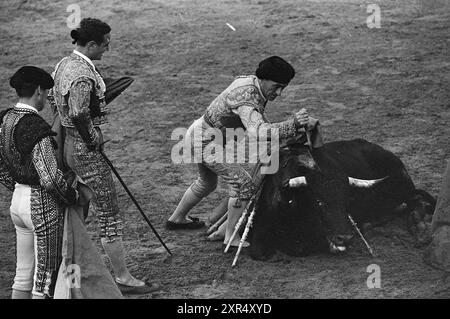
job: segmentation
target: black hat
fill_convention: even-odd
[[[260,62],[257,69],[255,73],[259,79],[264,79],[287,85],[290,81],[295,75],[295,71],[293,67],[286,61],[280,57],[276,56],[272,56]]]
[[[54,86],[54,82],[50,74],[44,70],[40,68],[33,66],[23,66],[11,77],[10,82],[10,86],[16,89],[21,89],[24,84],[33,84],[39,86],[43,89],[49,89]]]

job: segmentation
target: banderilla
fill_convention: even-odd
[[[355,229],[363,241],[367,248],[369,252],[372,257],[376,257],[372,249],[363,235],[359,229],[356,223],[351,216],[352,215],[348,215],[348,217],[352,225]]]
[[[142,209],[129,189],[124,182],[115,168],[112,163],[103,151],[104,150],[100,150],[100,153],[119,181],[141,214],[157,238],[170,255],[172,255],[171,251],[169,249],[164,242],[153,226],[148,218]],[[109,141],[106,141],[101,144],[103,145]]]

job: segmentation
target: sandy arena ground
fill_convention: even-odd
[[[136,79],[129,89],[111,104],[110,124],[104,130],[111,141],[107,146],[107,152],[175,256],[169,258],[118,183],[120,207],[126,222],[124,241],[128,254],[127,261],[136,277],[155,281],[164,286],[162,291],[141,298],[450,298],[450,279],[448,274],[426,266],[422,261],[423,248],[416,248],[401,219],[385,227],[372,229],[367,235],[379,257],[370,258],[362,243],[356,241],[351,251],[343,256],[321,255],[299,258],[278,254],[267,262],[254,261],[244,254],[235,270],[230,267],[233,256],[221,254],[221,243],[205,241],[204,230],[171,232],[164,229],[164,222],[171,214],[185,190],[196,177],[196,171],[190,165],[174,165],[171,160],[171,132],[178,127],[187,127],[237,75],[253,73],[259,60],[274,54],[283,56],[295,66],[298,73],[281,98],[267,106],[271,121],[282,120],[303,106],[321,120],[326,141],[361,137],[391,150],[403,160],[417,186],[437,195],[450,150],[450,3],[445,0],[310,1],[290,0],[191,0],[142,1],[144,0],[78,1],[83,17],[93,16],[106,20],[113,27],[111,49],[97,65],[107,77],[132,76]],[[2,108],[11,107],[17,98],[7,81],[18,67],[27,64],[37,65],[51,71],[57,62],[73,48],[66,23],[68,6],[72,1],[22,1],[2,0],[0,4],[0,99]],[[0,298],[9,298],[15,270],[15,232],[8,213],[11,195],[4,187],[0,188]],[[227,191],[222,186],[192,212],[205,220]],[[381,266],[381,289],[368,289],[366,269],[371,263]],[[367,28],[367,5],[375,2],[381,7],[381,28]],[[95,218],[90,218],[89,230],[99,245]]]

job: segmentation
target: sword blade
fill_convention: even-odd
[[[172,253],[168,247],[166,245],[156,230],[153,226],[148,218],[129,189],[115,168],[112,163],[103,151],[100,151],[100,152],[102,156],[117,178],[137,208],[157,238],[169,254],[172,255]]]

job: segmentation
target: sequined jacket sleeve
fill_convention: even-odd
[[[233,110],[233,112],[239,115],[242,122],[249,134],[253,134],[254,136],[258,136],[258,132],[268,132],[273,129],[278,129],[278,132],[280,139],[284,139],[295,136],[300,133],[304,133],[306,131],[301,127],[299,125],[295,119],[290,119],[282,122],[274,123],[268,123],[264,115],[253,105],[249,104],[245,104]],[[268,137],[272,136],[268,133]]]
[[[0,156],[0,183],[2,184],[7,188],[12,191],[14,191],[15,186],[15,182],[11,175],[10,174],[9,170],[1,155]],[[9,109],[1,111],[0,114],[0,124],[2,124],[3,120],[3,119],[6,114],[10,109]],[[1,128],[0,131],[1,133]]]
[[[55,114],[59,111],[57,111],[57,107],[54,95],[54,90],[52,87],[49,91],[47,98],[48,103],[49,101],[50,109],[51,109],[53,114]]]
[[[15,182],[11,176],[8,169],[5,164],[3,160],[0,155],[0,183],[2,184],[11,191],[14,191],[15,187]]]
[[[83,77],[74,82],[69,92],[69,98],[68,102],[69,108],[69,117],[78,131],[84,142],[89,145],[95,144],[95,142],[98,138],[97,133],[94,127],[92,119],[90,115],[90,98],[93,87],[93,82],[89,79]]]
[[[226,95],[225,100],[226,105],[236,114],[238,115],[249,134],[258,136],[260,132],[265,132],[269,133],[269,130],[278,129],[279,139],[285,139],[297,135],[298,131],[302,129],[299,124],[294,118],[282,122],[270,124],[264,116],[264,106],[265,102],[258,89],[253,85],[245,85],[233,89]],[[273,136],[271,134],[267,136]]]
[[[32,160],[36,170],[40,178],[40,184],[50,193],[61,199],[64,203],[69,205],[74,203],[76,199],[76,191],[70,186],[67,183],[62,172],[58,169],[55,152],[50,137],[45,137],[34,146],[32,153]]]

